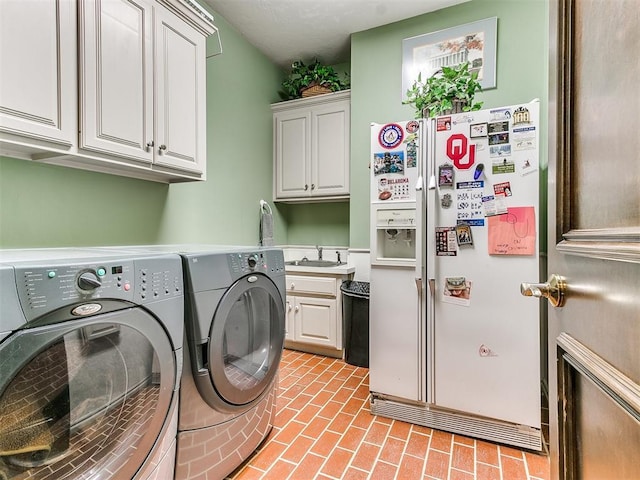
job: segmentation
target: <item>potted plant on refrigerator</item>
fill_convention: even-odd
[[[349,87],[348,77],[344,81],[337,72],[330,66],[323,65],[317,58],[312,62],[306,65],[301,59],[292,64],[291,72],[288,76],[282,83],[282,89],[279,93],[283,100],[287,100],[329,93],[345,89]]]
[[[421,72],[407,92],[407,98],[402,104],[412,104],[416,111],[415,118],[425,118],[460,112],[480,110],[484,102],[474,102],[475,94],[483,89],[478,80],[478,72],[469,69],[469,62],[465,62],[456,66],[450,67],[443,67],[423,82]]]

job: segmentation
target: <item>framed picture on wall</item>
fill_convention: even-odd
[[[444,66],[451,67],[468,61],[470,65],[470,71],[478,71],[478,80],[484,90],[496,87],[497,17],[491,17],[483,20],[405,39],[402,43],[403,54],[402,75],[402,100],[406,99],[407,92],[420,73],[423,82]]]

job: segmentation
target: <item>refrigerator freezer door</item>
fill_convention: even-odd
[[[434,353],[434,403],[441,407],[540,429],[540,308],[519,294],[520,279],[539,278],[539,250],[537,226],[540,220],[538,174],[539,138],[538,103],[524,105],[452,115],[447,122],[436,120],[436,137],[433,169],[439,186],[427,211],[433,216],[433,230],[427,231],[428,252],[435,261],[427,276],[435,279],[434,307],[432,318]],[[453,173],[454,179],[437,177],[439,172]],[[443,239],[450,232],[454,233],[453,242]]]

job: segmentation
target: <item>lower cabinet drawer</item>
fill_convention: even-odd
[[[335,297],[337,294],[337,282],[335,278],[292,275],[286,275],[286,290],[295,294],[302,294],[300,293],[325,295]]]

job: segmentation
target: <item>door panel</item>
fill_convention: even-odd
[[[119,0],[106,2],[80,1],[80,49],[81,107],[81,147],[99,152],[118,155],[150,163],[153,158],[153,149],[146,148],[147,143],[153,141],[153,94],[152,3],[147,0]]]
[[[159,6],[155,8],[156,22],[155,26],[156,38],[156,71],[156,148],[157,156],[154,163],[199,172],[204,171],[206,153],[203,148],[206,142],[201,141],[205,136],[206,106],[198,101],[206,97],[205,87],[205,40],[203,36],[169,12]]]
[[[553,0],[550,5],[549,230],[549,272],[563,276],[567,282],[566,304],[558,308],[549,307],[549,339],[550,448],[552,457],[552,478],[617,479],[638,478],[637,452],[640,447],[640,300],[640,164],[638,160],[640,116],[640,101],[634,85],[640,72],[639,56],[627,54],[640,48],[640,19],[636,0]]]

